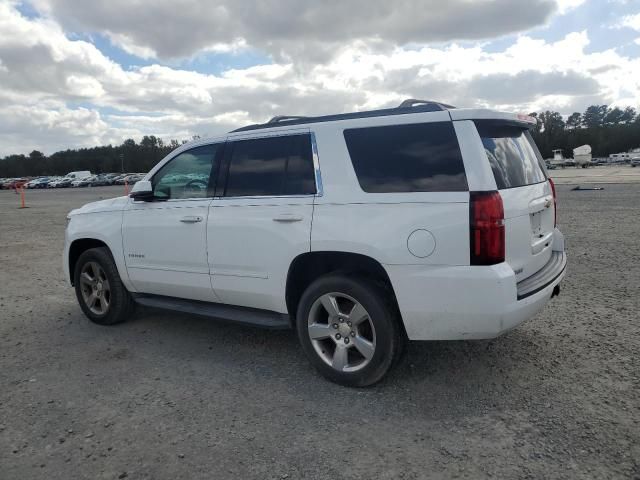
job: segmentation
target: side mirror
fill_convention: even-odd
[[[153,190],[151,182],[147,180],[141,180],[135,183],[129,195],[133,200],[148,201],[152,201],[154,198]]]

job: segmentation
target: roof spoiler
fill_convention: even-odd
[[[534,117],[526,114],[502,112],[494,110],[484,109],[457,109],[455,110],[451,110],[450,113],[452,120],[476,120],[493,121],[506,123],[517,124],[529,128],[534,128],[537,124],[537,119]]]

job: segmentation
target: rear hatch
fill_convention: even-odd
[[[479,120],[475,122],[489,160],[503,204],[505,221],[505,260],[514,270],[517,282],[524,280],[542,269],[551,259],[555,220],[555,207],[553,193],[542,158],[527,128],[518,124],[501,121]]]

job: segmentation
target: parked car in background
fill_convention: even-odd
[[[27,178],[22,177],[18,178],[11,178],[7,180],[2,184],[2,188],[5,189],[13,189],[22,187],[31,179]]]
[[[556,193],[529,130],[537,123],[532,117],[480,109],[456,109],[440,103],[411,100],[394,109],[319,117],[276,117],[266,124],[249,126],[217,138],[200,140],[175,149],[132,188],[130,196],[93,202],[69,213],[63,258],[68,279],[87,318],[101,325],[126,321],[135,303],[193,313],[271,328],[293,328],[309,361],[328,379],[344,385],[367,386],[381,379],[402,353],[404,340],[462,340],[494,338],[534,316],[559,292],[566,265],[564,238],[556,226]]]
[[[47,183],[46,188],[52,188],[52,183],[57,182],[63,179],[65,177],[60,176],[56,176],[54,177],[50,177],[48,182]]]
[[[118,174],[116,173],[106,173],[108,174],[104,174],[104,178],[107,183],[107,185],[114,185],[115,180],[118,176]]]
[[[73,180],[72,178],[68,177],[64,176],[66,177],[61,177],[57,179],[50,182],[48,186],[50,188],[65,188],[70,187]]]
[[[55,179],[57,177],[43,177],[37,181],[33,187],[34,188],[39,189],[43,189],[48,188],[49,183]]]
[[[135,174],[129,173],[125,173],[127,174],[122,174],[120,175],[114,179],[114,183],[118,185],[124,185],[126,180],[128,184],[128,178]]]
[[[24,184],[24,188],[29,189],[39,188],[39,184],[44,180],[47,180],[48,177],[37,177],[33,179]]]
[[[89,185],[90,180],[93,176],[85,176],[87,177],[80,178],[72,181],[70,186],[75,188],[80,187],[85,187]]]
[[[138,181],[144,178],[144,174],[141,174],[134,173],[130,174],[127,174],[120,177],[114,182],[119,185],[123,185],[126,183],[130,186],[134,184]]]
[[[89,187],[95,187],[108,185],[107,181],[106,181],[104,176],[99,174],[100,175],[95,175],[89,178]]]
[[[633,167],[640,166],[640,157],[633,157],[635,158],[631,158],[630,163],[631,167]]]

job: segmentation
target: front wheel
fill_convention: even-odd
[[[362,387],[374,384],[383,378],[401,352],[401,345],[403,341],[394,304],[391,301],[389,293],[382,288],[364,278],[339,275],[328,275],[313,282],[304,293],[299,304],[296,319],[298,335],[304,351],[311,363],[329,380],[345,386]]]
[[[88,318],[95,323],[103,325],[110,325],[126,321],[134,311],[134,303],[131,296],[122,283],[114,261],[107,247],[89,249],[82,253],[76,263],[74,273],[74,284],[78,301],[83,311]]]

